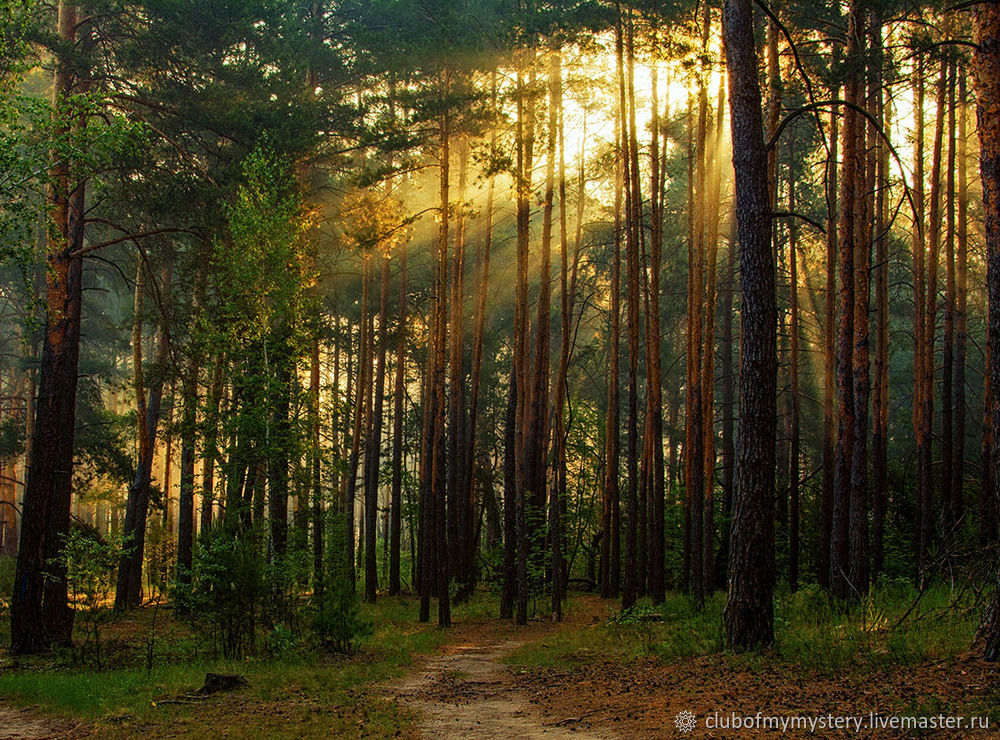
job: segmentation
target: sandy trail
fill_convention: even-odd
[[[511,739],[525,740],[573,738],[577,740],[604,739],[612,736],[592,732],[578,717],[542,718],[530,702],[528,693],[517,685],[516,678],[500,660],[523,643],[515,639],[482,643],[466,641],[447,646],[444,652],[433,657],[390,687],[390,694],[395,700],[418,710],[420,735],[429,738],[490,740]]]
[[[7,740],[37,740],[51,738],[70,738],[82,736],[81,724],[67,720],[58,720],[38,715],[36,709],[30,707],[21,709],[7,705],[2,697],[0,697],[0,739]]]

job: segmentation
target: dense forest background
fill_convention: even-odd
[[[238,0],[54,3],[0,2],[0,567],[10,599],[13,652],[33,652],[70,639],[74,607],[130,609],[161,593],[223,626],[226,654],[249,650],[255,621],[296,624],[300,594],[310,593],[317,628],[350,643],[358,596],[420,594],[422,618],[450,624],[450,606],[485,585],[499,593],[501,616],[523,623],[545,602],[558,617],[568,586],[592,588],[629,606],[683,590],[698,604],[729,584],[728,636],[735,647],[771,642],[773,616],[741,600],[741,583],[769,605],[773,587],[820,590],[848,609],[878,584],[948,582],[983,593],[995,575],[998,506],[987,328],[987,244],[976,120],[975,55],[986,72],[997,51],[972,39],[973,17],[988,31],[994,8],[917,2],[785,3],[725,10],[710,2]],[[740,204],[741,165],[766,185],[766,248],[751,253]],[[745,159],[742,118],[748,90],[756,94],[756,158]],[[744,606],[758,623],[740,627]]]

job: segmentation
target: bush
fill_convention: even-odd
[[[193,559],[191,585],[175,584],[175,597],[179,606],[189,614],[193,620],[207,620],[211,625],[215,648],[228,658],[240,658],[254,650],[257,616],[265,589],[263,573],[264,565],[251,535],[236,536],[224,527],[219,527],[208,533],[200,542]]]
[[[16,565],[16,558],[3,556],[0,556],[0,618],[9,612],[10,601],[12,597]]]
[[[372,634],[372,625],[361,617],[360,600],[355,592],[348,568],[344,562],[347,532],[346,521],[340,513],[332,513],[330,517],[328,554],[326,558],[327,566],[322,593],[317,596],[317,611],[313,621],[313,628],[326,647],[336,652],[349,654],[354,651],[356,639]]]
[[[73,526],[65,540],[61,558],[66,568],[67,580],[75,610],[81,614],[86,638],[79,651],[83,658],[92,637],[96,670],[102,670],[100,627],[111,616],[110,599],[116,572],[124,549],[123,541],[119,535],[106,541],[94,531]]]

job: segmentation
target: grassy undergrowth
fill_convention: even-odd
[[[40,661],[0,667],[0,694],[19,704],[38,705],[48,712],[94,722],[103,736],[132,735],[139,729],[155,736],[157,727],[167,731],[202,728],[218,713],[230,736],[297,736],[360,735],[359,727],[375,736],[390,736],[411,726],[411,714],[365,688],[401,674],[419,654],[428,653],[447,639],[447,632],[418,622],[418,600],[381,598],[376,605],[362,605],[363,616],[373,624],[373,633],[360,641],[358,654],[350,656],[330,655],[309,641],[288,645],[280,656],[232,661],[214,659],[185,625],[160,611],[161,635],[152,671],[133,665],[97,672],[89,668],[69,668],[66,655],[52,654]],[[184,693],[199,688],[207,672],[239,673],[248,679],[250,686],[237,692],[194,703],[175,703]],[[139,642],[145,640],[151,609],[147,608],[120,618],[108,627],[109,634]],[[479,596],[454,610],[457,619],[487,616],[492,608],[486,596]]]
[[[831,604],[819,587],[808,587],[795,593],[779,592],[775,602],[776,647],[763,653],[734,657],[748,668],[776,661],[832,675],[849,670],[866,670],[947,658],[968,650],[977,625],[979,611],[971,604],[956,601],[956,593],[944,586],[932,586],[922,596],[909,584],[892,584],[875,590],[868,598],[848,610]],[[566,667],[592,660],[624,660],[653,657],[667,661],[725,651],[721,619],[726,595],[718,592],[708,599],[703,610],[697,610],[689,596],[669,594],[664,605],[655,608],[647,601],[641,601],[631,612],[618,612],[605,622],[566,630],[524,646],[508,658],[512,665]]]

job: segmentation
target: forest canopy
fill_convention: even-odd
[[[364,629],[356,600],[416,594],[422,620],[451,625],[451,608],[486,587],[498,595],[500,617],[524,624],[541,609],[560,619],[568,589],[591,589],[629,609],[683,592],[697,610],[725,590],[724,641],[737,651],[774,643],[774,589],[815,590],[849,611],[885,585],[965,582],[986,600],[997,574],[998,488],[995,406],[1000,392],[1000,227],[997,161],[1000,102],[997,5],[895,2],[802,3],[484,0],[110,0],[79,2],[0,1],[0,556],[10,563],[11,653],[28,654],[73,641],[74,621],[102,607],[128,612],[162,593],[192,618],[212,621],[227,657],[254,652],[257,623],[300,627],[303,608],[326,641],[345,651]],[[1000,652],[997,601],[984,618],[987,656]]]

